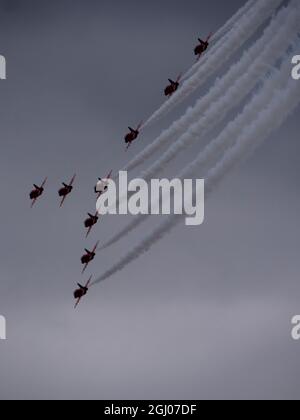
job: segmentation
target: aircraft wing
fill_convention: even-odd
[[[47,177],[46,177],[41,186],[41,188],[45,188],[44,187],[48,179]]]
[[[69,186],[72,186],[76,178],[76,174],[75,173],[71,180]]]
[[[82,273],[83,275],[86,270],[89,264],[89,262],[85,264],[83,270],[82,269]]]
[[[66,194],[62,199],[60,205],[60,209],[62,207],[66,199]]]
[[[176,83],[179,83],[182,77],[182,73],[181,72],[176,80]]]
[[[97,249],[99,245],[100,241],[97,241],[97,242],[92,251],[93,254]]]
[[[92,279],[92,274],[87,282],[85,287],[88,288],[90,284]]]
[[[81,297],[79,297],[76,302],[74,308],[75,310],[79,304],[81,300]]]
[[[37,200],[37,198],[36,198],[34,199],[33,199],[31,204],[31,208],[33,208]]]
[[[90,226],[88,229],[86,236],[86,239],[88,237],[93,227],[94,226]]]
[[[210,33],[208,37],[207,38],[206,42],[210,42],[209,41],[213,35],[213,33]]]

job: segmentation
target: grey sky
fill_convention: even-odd
[[[127,219],[106,217],[85,242],[83,222],[87,211],[94,211],[93,187],[98,176],[120,168],[186,107],[186,103],[145,133],[126,156],[122,141],[126,128],[149,116],[163,101],[162,91],[169,77],[175,77],[193,62],[193,48],[198,36],[217,30],[245,1],[241,0],[134,1],[70,0],[0,0],[0,53],[7,57],[8,80],[0,83],[1,129],[1,238],[0,253],[1,273],[0,314],[6,316],[8,324],[8,340],[0,343],[0,399],[79,398],[137,399],[142,398],[190,399],[211,398],[299,398],[300,373],[299,360],[300,344],[291,340],[290,318],[300,312],[299,259],[299,219],[300,209],[299,186],[299,111],[245,164],[231,174],[206,204],[206,223],[199,228],[179,227],[142,258],[115,277],[91,290],[77,312],[73,310],[72,293],[77,281],[82,281],[80,259],[84,246],[92,247],[98,239],[104,243]],[[113,248],[98,255],[87,273],[97,276],[124,254],[159,222],[152,217],[141,229]],[[59,210],[57,191],[62,181],[68,181],[75,171],[78,175],[75,192]],[[28,196],[32,183],[40,183],[45,176],[49,177],[46,193],[34,209],[30,211]],[[166,174],[171,176],[195,154],[194,148],[171,165]],[[192,105],[200,91],[187,102]]]

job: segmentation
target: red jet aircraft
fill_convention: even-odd
[[[108,182],[111,178],[113,170],[112,172],[112,169],[105,179],[101,178],[98,178],[98,181],[94,189],[95,193],[98,194],[98,198],[105,192],[107,191],[108,187]]]
[[[43,182],[41,186],[36,186],[38,185],[34,184],[34,191],[33,189],[30,193],[30,199],[32,200],[31,207],[32,208],[35,204],[37,200],[44,192],[44,188],[47,181],[47,177]]]
[[[94,226],[98,223],[99,217],[99,212],[97,211],[95,215],[88,213],[89,218],[85,220],[84,224],[85,226],[88,230],[86,235],[86,239],[88,237],[93,227]]]
[[[180,74],[176,80],[176,81],[171,80],[173,79],[168,79],[170,83],[171,84],[166,87],[164,92],[165,96],[171,97],[178,89],[180,85],[180,80],[182,75]]]
[[[61,204],[60,202],[60,207],[62,207],[67,196],[72,192],[73,188],[73,184],[75,180],[76,177],[76,173],[72,178],[69,184],[62,183],[63,187],[58,192],[59,196],[62,197]]]
[[[88,266],[91,261],[93,261],[96,255],[96,251],[98,247],[99,243],[99,240],[94,247],[92,251],[90,251],[87,249],[85,249],[86,253],[81,258],[81,262],[84,266],[83,271],[82,269],[82,274],[84,273]]]
[[[130,127],[128,127],[130,131],[125,137],[125,142],[127,145],[127,151],[133,142],[138,138],[140,131],[140,130],[142,126],[142,121],[135,130]]]
[[[210,37],[211,39],[212,35],[211,33],[204,42],[202,39],[198,38],[199,44],[195,47],[194,52],[197,57],[198,57],[197,59],[199,60],[203,53],[208,49],[209,45]]]
[[[76,309],[81,300],[87,293],[89,289],[89,286],[91,282],[92,278],[92,276],[91,275],[85,286],[82,286],[82,285],[78,283],[78,285],[79,289],[75,290],[74,294],[74,298],[77,300],[75,305],[75,309]]]

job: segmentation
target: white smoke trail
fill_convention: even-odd
[[[232,17],[213,35],[212,40],[212,41],[216,41],[221,38],[240,20],[242,16],[249,12],[249,11],[254,5],[259,0],[248,0]]]
[[[200,141],[205,138],[210,130],[224,119],[228,113],[246,97],[256,85],[257,81],[264,73],[266,68],[275,62],[290,45],[290,41],[297,33],[300,27],[300,7],[299,0],[292,0],[293,6],[282,10],[259,41],[247,52],[238,64],[234,65],[223,80],[224,83],[217,83],[216,88],[212,90],[219,98],[216,102],[212,102],[203,116],[196,122],[189,127],[186,133],[170,146],[168,150],[149,168],[140,174],[139,178],[143,179],[147,182],[158,175],[165,169],[167,164],[173,160],[179,153],[196,141]]]
[[[206,82],[208,78],[215,74],[220,67],[231,58],[234,54],[257,30],[265,21],[269,17],[273,14],[276,8],[281,4],[282,0],[265,0],[257,2],[249,14],[240,19],[239,24],[234,27],[230,32],[226,43],[223,47],[217,50],[214,54],[209,56],[209,58],[193,76],[184,82],[181,88],[167,101],[148,119],[144,125],[144,127],[155,121],[168,112],[185,99],[189,95],[199,87]]]
[[[246,156],[251,152],[264,140],[270,136],[272,132],[276,131],[284,122],[300,103],[300,85],[289,77],[289,81],[285,87],[274,91],[273,98],[267,106],[258,114],[256,119],[243,128],[242,132],[234,146],[228,150],[222,159],[218,162],[216,166],[209,171],[206,181],[206,195],[210,194],[219,183],[230,171],[234,167]],[[123,269],[129,264],[145,253],[157,242],[161,239],[177,225],[181,221],[183,216],[170,216],[167,220],[163,222],[147,237],[120,261],[96,280],[93,284],[96,284],[105,280]],[[188,167],[189,174],[195,174],[199,167],[198,157]]]
[[[224,26],[220,28],[218,32],[212,36],[210,44],[210,48],[204,53],[200,60],[198,60],[182,77],[182,81],[192,76],[198,68],[204,64],[210,55],[214,54],[218,48],[219,48],[227,41],[228,37],[228,32],[237,24],[239,24],[239,20],[241,19],[243,15],[247,14],[257,1],[258,0],[250,0],[241,8],[237,12]]]
[[[216,41],[223,37],[240,19],[242,16],[249,12],[249,11],[255,4],[255,3],[260,0],[248,0],[247,3],[238,10],[212,37],[212,41]]]
[[[163,131],[159,137],[155,140],[125,166],[123,170],[129,172],[142,164],[159,149],[186,131],[191,124],[211,107],[212,102],[216,101],[220,97],[233,85],[240,75],[246,73],[253,62],[272,39],[286,17],[287,9],[283,9],[268,27],[265,31],[263,36],[258,40],[254,46],[245,53],[239,62],[234,64],[226,74],[222,78],[218,79],[212,89],[203,97],[197,101],[194,107],[188,108],[185,114],[171,125],[168,129]],[[246,85],[241,91],[245,91]],[[276,53],[276,47],[274,53]]]
[[[274,89],[281,87],[285,84],[290,72],[290,56],[288,53],[284,58],[284,63],[280,71],[274,69],[272,74],[268,78],[265,83],[262,90],[259,91],[245,107],[243,112],[233,122],[228,124],[227,128],[213,141],[204,148],[203,152],[198,155],[197,162],[198,167],[201,167],[203,174],[206,167],[208,170],[216,159],[216,154],[220,155],[224,151],[233,144],[235,140],[239,135],[242,127],[247,125],[251,119],[255,119],[256,115],[265,108],[272,98]],[[102,246],[101,249],[105,249],[113,245],[134,230],[139,227],[142,223],[148,219],[149,215],[139,215],[131,222]],[[177,179],[186,179],[191,177],[190,167],[189,167],[179,174],[174,177]]]

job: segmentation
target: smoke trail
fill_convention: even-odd
[[[237,11],[212,37],[212,41],[216,41],[222,37],[239,21],[241,17],[247,13],[254,5],[257,1],[258,0],[248,0],[248,2]]]
[[[204,53],[200,61],[198,61],[183,75],[182,80],[184,80],[192,76],[198,68],[204,64],[209,56],[215,53],[216,49],[220,48],[227,41],[228,37],[228,32],[237,24],[239,24],[239,20],[241,19],[243,15],[247,14],[257,1],[258,0],[249,0],[242,8],[238,10],[236,14],[222,27],[221,27],[217,33],[212,36],[209,50]]]
[[[223,80],[224,83],[218,83],[212,93],[218,93],[219,98],[216,102],[212,102],[206,112],[200,120],[191,125],[186,133],[170,146],[168,150],[152,165],[138,176],[148,182],[155,176],[165,169],[167,164],[173,160],[177,155],[195,141],[200,141],[206,137],[210,129],[223,120],[229,112],[243,100],[251,91],[255,86],[257,82],[257,78],[264,74],[266,66],[274,63],[282,54],[290,44],[290,40],[296,35],[300,26],[300,15],[299,0],[292,1],[293,7],[289,7],[281,11],[278,16],[268,28],[262,37],[244,56],[238,64],[234,65]]]
[[[218,162],[216,166],[209,171],[206,181],[206,194],[210,194],[220,182],[230,171],[234,167],[247,155],[255,149],[260,143],[271,135],[271,133],[279,128],[300,103],[300,85],[290,78],[285,88],[275,90],[273,98],[269,104],[258,114],[257,118],[244,128],[235,145],[227,151],[223,158]],[[181,221],[183,216],[170,216],[167,220],[163,222],[147,237],[120,261],[107,271],[93,283],[96,284],[109,278],[145,253],[157,242],[161,239],[177,225]],[[198,158],[188,166],[189,173],[194,174],[198,169]]]
[[[161,135],[125,166],[123,170],[129,172],[143,163],[150,157],[160,148],[186,131],[191,124],[209,108],[213,101],[217,100],[221,96],[233,85],[240,75],[247,72],[252,63],[261,52],[268,42],[271,42],[281,24],[286,17],[287,10],[284,8],[272,22],[265,31],[263,36],[260,40],[256,42],[255,46],[245,52],[241,60],[237,64],[235,63],[227,73],[221,78],[217,80],[214,87],[203,97],[198,100],[194,107],[188,108],[185,114],[171,125],[168,129],[163,131]],[[246,90],[244,86],[243,91]],[[274,53],[277,49],[276,47]]]
[[[152,115],[144,125],[144,127],[152,123],[172,109],[200,86],[205,83],[210,76],[216,73],[219,68],[225,64],[233,55],[257,30],[282,2],[282,0],[264,0],[257,3],[249,14],[240,19],[239,24],[230,31],[226,44],[222,48],[217,50],[214,55],[210,55],[209,59],[201,67],[197,73],[183,83],[182,87],[167,101]]]
[[[256,115],[265,108],[272,98],[274,89],[281,87],[285,84],[290,72],[290,56],[288,53],[284,58],[284,63],[280,71],[274,69],[272,74],[266,80],[262,90],[257,93],[245,107],[243,112],[233,122],[228,124],[227,128],[213,141],[204,148],[203,152],[198,155],[197,162],[197,166],[201,167],[203,175],[205,168],[209,169],[210,167],[216,159],[216,154],[220,154],[233,144],[235,140],[239,135],[242,128],[248,124],[250,119],[255,119]],[[139,215],[119,232],[103,245],[101,249],[105,249],[113,245],[141,225],[145,221],[148,219],[149,215]],[[177,179],[186,179],[192,177],[189,166],[182,172],[174,177]]]
[[[201,132],[204,139],[210,129],[225,118],[226,114],[238,104],[253,88],[257,82],[257,78],[263,74],[268,64],[274,62],[286,48],[292,35],[296,32],[299,24],[299,14],[298,9],[290,9],[294,7],[298,8],[299,4],[297,0],[292,0],[290,6],[282,9],[265,30],[263,36],[247,51],[243,55],[239,62],[232,65],[228,73],[216,82],[214,87],[201,99],[196,104],[193,108],[188,109],[184,116],[172,124],[170,128],[162,133],[155,142],[147,148],[136,158],[123,169],[128,172],[131,169],[144,161],[159,145],[164,143],[182,132],[185,132],[149,169],[140,174],[140,178],[149,181],[154,175],[158,175],[165,168],[166,164],[176,157],[178,153],[193,142],[202,140],[198,133]],[[198,122],[194,122],[204,113]]]

